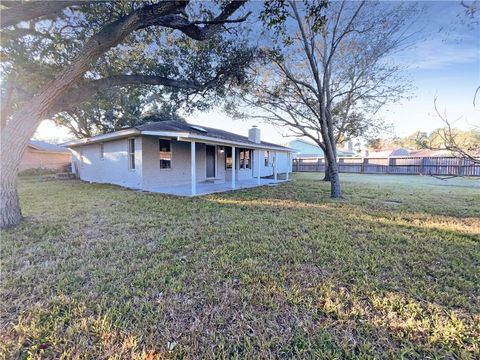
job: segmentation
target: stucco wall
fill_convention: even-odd
[[[40,151],[27,147],[27,149],[22,157],[19,167],[19,171],[22,171],[30,169],[49,169],[61,171],[65,171],[71,161],[71,154],[67,153],[44,152]]]
[[[102,183],[110,183],[126,187],[138,189],[142,188],[142,170],[143,166],[142,155],[142,137],[135,137],[135,169],[129,169],[128,156],[128,138],[104,142],[104,158],[100,159],[100,144],[98,143],[72,148],[73,163],[77,163],[75,167],[79,172],[80,180]],[[83,163],[80,158],[81,151],[83,155]]]

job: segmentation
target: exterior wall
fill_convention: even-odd
[[[103,142],[104,158],[100,159],[100,143],[90,144],[79,146],[72,149],[74,167],[78,172],[81,180],[102,183],[111,183],[130,188],[149,190],[164,186],[183,186],[191,183],[191,143],[171,139],[172,161],[170,169],[160,169],[159,158],[159,136],[137,136],[135,146],[135,170],[128,169],[128,138]],[[206,144],[196,142],[196,182],[206,182]],[[221,151],[222,147],[216,146],[216,174],[215,179],[231,180],[231,170],[225,170],[225,151]],[[255,178],[259,151],[253,151],[252,169],[239,169],[238,152],[237,148],[237,181]],[[274,151],[269,152],[269,165],[265,167],[264,158],[264,151],[260,150],[260,168],[262,177],[273,175],[273,165]],[[292,169],[287,152],[277,152],[278,173],[283,173]]]
[[[48,152],[40,151],[27,147],[27,149],[23,155],[19,167],[19,171],[22,171],[30,169],[48,169],[62,171],[66,171],[66,169],[71,162],[71,153],[52,152]]]
[[[278,167],[277,172],[280,173],[292,172],[292,160],[293,154],[291,154],[287,152],[277,152],[278,160],[277,159]]]
[[[130,188],[142,189],[142,172],[143,166],[142,151],[143,139],[140,137],[135,137],[135,169],[129,169],[128,154],[128,138],[104,142],[104,158],[100,159],[100,143],[84,145],[73,148],[72,152],[74,167],[78,172],[81,180],[102,183],[109,183],[119,185]],[[83,156],[83,163],[80,158],[81,153]]]
[[[319,157],[323,157],[324,155],[323,151],[320,147],[313,144],[310,144],[303,141],[298,140],[294,140],[290,142],[289,142],[288,146],[293,149],[300,155],[305,154],[314,155]]]
[[[190,142],[181,142],[171,138],[172,161],[170,169],[160,169],[159,160],[158,137],[154,136],[143,136],[143,188],[146,189],[159,186],[165,186],[186,185],[191,183],[191,146]],[[206,144],[196,142],[196,182],[202,182],[206,180]],[[220,151],[218,145],[216,148],[216,179],[225,179],[225,153]]]
[[[143,188],[147,189],[150,187],[169,185],[184,185],[190,182],[191,171],[190,162],[191,157],[190,152],[190,143],[186,142],[181,142],[171,139],[172,160],[170,169],[160,169],[159,156],[159,138],[154,136],[143,136],[143,158],[144,162],[143,175]],[[197,144],[196,149],[197,177],[201,176],[199,165],[201,155]]]
[[[268,166],[265,166],[264,150],[260,150],[260,171],[261,177],[266,177],[274,175],[274,161],[275,151],[269,151],[269,157]],[[277,173],[291,172],[291,155],[289,158],[289,153],[285,152],[281,152],[277,151]],[[256,177],[257,175],[257,169],[256,164],[258,160],[258,153],[259,152],[255,151],[254,165],[254,169],[253,176]]]
[[[410,154],[410,152],[406,149],[402,148],[398,148],[391,152],[390,156],[409,156]]]
[[[222,152],[219,146],[217,146],[217,153],[216,172],[216,178],[221,179],[225,179],[226,181],[226,177],[225,158],[225,151]]]

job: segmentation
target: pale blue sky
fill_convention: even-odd
[[[461,119],[454,125],[467,130],[475,124],[480,125],[480,95],[475,110],[472,103],[475,90],[480,84],[480,33],[478,15],[476,21],[467,19],[468,25],[457,16],[464,11],[459,2],[443,2],[421,2],[425,9],[425,15],[417,26],[419,31],[415,46],[398,54],[394,60],[399,63],[407,66],[407,75],[411,77],[415,88],[410,99],[397,104],[387,106],[381,113],[382,117],[393,124],[397,135],[403,136],[418,131],[431,131],[442,124],[434,114],[433,101],[437,95],[439,108],[447,111],[450,119]],[[268,124],[260,124],[256,121],[248,121],[232,120],[218,109],[207,113],[197,113],[187,118],[190,122],[244,134],[251,125],[259,125],[264,140],[278,142],[289,141],[284,137],[290,133],[286,128],[280,129]],[[50,124],[41,124],[36,136],[45,139],[63,139],[69,134],[63,129],[59,129]]]

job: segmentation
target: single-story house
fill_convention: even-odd
[[[397,147],[399,148],[389,148],[379,149],[375,151],[371,152],[369,152],[367,156],[370,158],[385,158],[397,156],[410,156],[410,150],[409,150],[405,148]]]
[[[286,146],[294,150],[294,158],[298,159],[302,159],[323,158],[324,154],[322,148],[310,141],[302,139],[296,139],[287,143]],[[350,141],[347,148],[337,148],[337,157],[352,157],[356,154],[352,147],[352,143]]]
[[[249,128],[248,137],[213,128],[200,126],[171,120],[150,123],[64,144],[72,150],[73,163],[72,167],[81,180],[100,183],[109,183],[135,189],[180,195],[195,195],[280,182],[279,173],[286,181],[291,170],[291,149],[272,143],[261,141],[258,127]]]
[[[65,147],[36,140],[30,140],[20,162],[19,169],[20,172],[27,170],[38,169],[58,171],[66,171],[71,163],[71,152]]]

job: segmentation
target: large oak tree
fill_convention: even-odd
[[[27,2],[1,2],[2,54],[2,100],[1,121],[0,227],[5,228],[19,223],[22,217],[16,185],[17,170],[20,160],[29,140],[41,121],[66,111],[70,111],[99,92],[103,92],[113,87],[132,86],[159,86],[173,90],[171,95],[189,97],[200,93],[199,106],[204,106],[212,90],[212,96],[223,96],[231,81],[240,81],[242,76],[238,72],[245,60],[246,52],[238,52],[219,36],[229,23],[241,23],[247,16],[239,14],[233,19],[233,14],[242,7],[245,1],[235,1],[215,3],[192,3],[185,1],[146,1],[126,2],[104,1],[31,1]],[[212,51],[219,56],[198,62],[191,58],[199,49],[207,54],[210,46],[225,47],[226,52]]]

